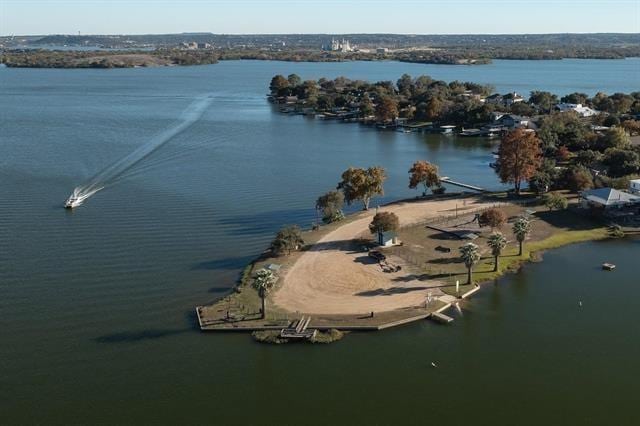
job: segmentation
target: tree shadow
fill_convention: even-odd
[[[354,262],[366,265],[371,265],[378,264],[377,260],[367,255],[363,255],[358,257],[354,259]]]
[[[556,211],[540,211],[535,214],[536,217],[544,221],[557,228],[565,228],[573,230],[588,230],[600,225],[596,219],[587,216],[583,216],[575,213],[570,210],[558,210]]]
[[[384,289],[380,288],[375,290],[364,291],[355,294],[358,296],[370,297],[379,296],[389,296],[397,294],[404,294],[416,291],[421,291],[427,289],[431,287],[391,287],[393,288]]]
[[[425,263],[441,265],[451,264],[462,263],[464,262],[461,258],[457,257],[453,257],[449,258],[442,258],[430,259]]]

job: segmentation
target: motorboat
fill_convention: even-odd
[[[82,204],[82,198],[76,195],[78,194],[74,193],[68,198],[64,204],[64,208],[67,209],[72,209]]]

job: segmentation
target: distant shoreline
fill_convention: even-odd
[[[551,60],[574,59],[622,59],[640,57],[640,45],[622,49],[612,49],[598,48],[587,49],[570,48],[560,51],[556,51],[534,46],[525,49],[509,47],[490,49],[457,46],[436,48],[425,50],[401,49],[377,52],[370,49],[365,51],[338,52],[313,49],[300,49],[272,50],[229,48],[221,49],[208,48],[196,49],[163,48],[159,49],[141,48],[105,48],[98,46],[91,50],[77,46],[77,51],[73,46],[59,45],[60,49],[40,48],[35,45],[28,45],[21,48],[8,48],[0,49],[0,62],[11,68],[95,68],[99,69],[118,68],[205,65],[228,60],[253,60],[314,63],[320,62],[387,61],[424,64],[461,65],[469,66],[490,64],[494,60]]]

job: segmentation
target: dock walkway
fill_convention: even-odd
[[[487,190],[483,188],[476,186],[459,182],[451,180],[449,177],[441,177],[440,180],[441,182],[471,190],[481,192],[487,192]]]

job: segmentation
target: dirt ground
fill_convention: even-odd
[[[283,310],[311,314],[353,314],[388,311],[403,308],[423,305],[429,293],[434,297],[443,294],[440,288],[444,283],[438,280],[423,280],[415,275],[413,266],[404,259],[389,252],[387,259],[392,266],[400,266],[401,270],[394,272],[385,272],[379,264],[369,257],[360,239],[372,239],[368,227],[375,212],[374,210],[361,215],[358,219],[337,228],[326,235],[299,256],[293,264],[281,272],[281,281],[279,287],[272,296],[273,303]],[[474,197],[432,200],[397,203],[383,207],[379,211],[391,211],[398,215],[401,227],[407,228],[437,217],[478,209],[486,208],[494,204]]]

